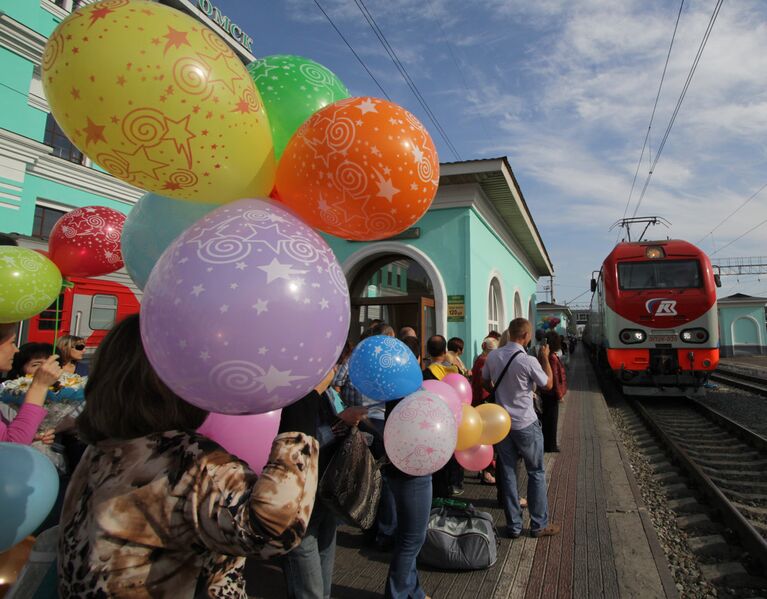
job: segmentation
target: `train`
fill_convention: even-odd
[[[53,302],[45,311],[19,324],[18,343],[35,342],[53,344],[55,337],[69,334],[85,338],[87,361],[114,324],[126,316],[139,312],[142,292],[132,281],[126,271],[123,269],[108,275],[93,277],[73,277],[69,278],[58,299],[58,314],[57,302]],[[46,242],[36,238],[13,235],[20,246],[36,250],[47,250]]]
[[[721,282],[705,252],[687,241],[670,239],[661,241],[619,242],[605,259],[599,271],[594,273],[591,282],[592,297],[589,318],[583,338],[597,364],[611,370],[626,395],[689,395],[700,391],[719,363],[719,332],[716,299],[716,289]]]

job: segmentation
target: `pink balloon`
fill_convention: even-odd
[[[449,373],[441,381],[454,389],[457,393],[461,401],[471,406],[472,400],[472,391],[471,386],[467,378],[457,373]]]
[[[449,385],[441,381],[435,380],[424,380],[422,386],[423,388],[436,394],[448,405],[456,421],[456,424],[460,424],[463,415],[461,399],[456,391]]]
[[[489,466],[493,459],[493,445],[476,445],[468,449],[454,452],[455,458],[460,465],[467,470],[474,471],[479,471],[483,470]]]
[[[457,425],[450,409],[444,401],[435,393],[421,389],[404,398],[392,411],[386,422],[384,433],[384,444],[387,454],[393,465],[403,472],[415,476],[420,476],[430,474],[438,470],[448,462],[454,450],[457,436]]]
[[[216,442],[229,452],[246,462],[255,473],[260,474],[267,462],[271,449],[272,443],[277,434],[280,421],[281,411],[280,409],[254,415],[230,415],[211,412],[209,416],[198,430],[200,434],[204,435]]]

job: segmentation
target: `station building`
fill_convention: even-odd
[[[432,207],[415,226],[395,238],[382,241],[357,243],[326,236],[348,278],[353,304],[353,338],[374,319],[382,319],[396,326],[414,326],[423,340],[436,333],[464,338],[467,361],[481,351],[481,341],[490,330],[503,331],[513,317],[524,316],[536,321],[536,279],[553,274],[553,266],[506,157],[442,164],[440,186]],[[91,2],[79,0],[0,0],[0,165],[0,232],[21,234],[35,247],[43,248],[56,220],[69,210],[88,205],[101,205],[127,213],[144,192],[118,179],[91,163],[65,136],[49,111],[39,75],[45,41],[57,25],[74,9]],[[163,4],[185,11],[217,32],[246,64],[252,61],[252,39],[209,0],[162,0]],[[123,271],[109,277],[129,285],[127,274]]]
[[[718,299],[717,306],[720,334],[720,356],[727,357],[750,355],[767,355],[767,328],[766,324],[767,298],[761,297],[756,297],[740,293]]]

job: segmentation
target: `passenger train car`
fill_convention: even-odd
[[[59,336],[70,334],[84,338],[86,345],[86,358],[92,353],[114,324],[126,316],[139,311],[141,292],[135,285],[125,271],[122,270],[112,274],[96,277],[73,277],[69,279],[69,285],[63,289],[59,299],[59,312],[57,316],[55,303],[41,313],[21,323],[18,337],[19,343],[36,342],[53,344],[56,331]],[[21,246],[37,250],[47,250],[47,244],[41,240],[18,235],[17,241]]]
[[[623,387],[624,393],[639,395],[667,395],[693,392],[699,389],[717,366],[719,359],[719,345],[716,300],[716,288],[720,283],[707,255],[694,245],[682,240],[619,242],[606,258],[597,277],[591,280],[592,293],[591,311],[584,339],[598,361],[604,361]]]

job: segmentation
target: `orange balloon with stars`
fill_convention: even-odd
[[[267,195],[273,187],[276,166],[270,129],[260,96],[244,65],[220,37],[190,16],[164,5],[144,0],[105,0],[77,9],[56,28],[46,45],[42,61],[42,81],[53,116],[73,143],[98,165],[130,184],[168,197],[220,204],[244,197]]]
[[[373,240],[387,238],[402,232],[414,224],[428,209],[436,193],[439,177],[439,163],[436,150],[429,134],[417,118],[403,108],[389,101],[373,98],[349,98],[334,103],[315,113],[301,126],[288,143],[278,165],[275,196],[316,229],[349,240]]]

